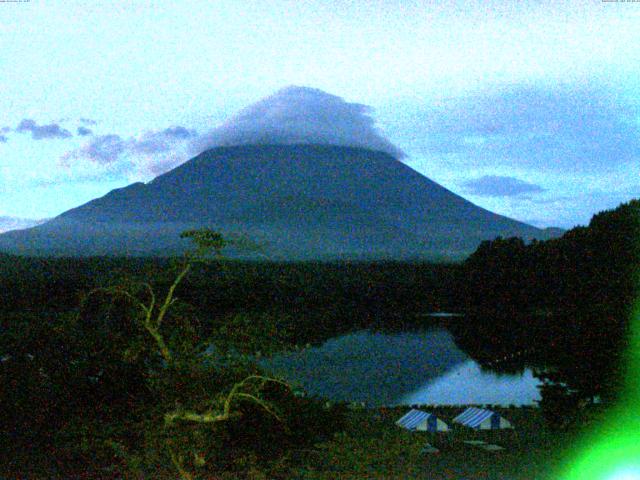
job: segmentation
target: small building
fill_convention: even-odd
[[[446,432],[450,430],[449,426],[443,421],[434,415],[417,409],[412,409],[399,419],[395,424],[408,430],[415,431],[442,432]]]
[[[473,429],[480,430],[514,429],[513,428],[512,424],[498,413],[490,410],[474,407],[470,407],[452,420],[454,422]]]

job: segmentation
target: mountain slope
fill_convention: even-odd
[[[278,259],[378,258],[387,259],[458,257],[469,253],[484,239],[516,235],[528,239],[546,237],[542,230],[492,213],[474,205],[418,173],[388,154],[360,148],[312,145],[258,145],[217,148],[207,151],[146,184],[136,183],[64,213],[43,225],[24,231],[0,235],[0,250],[35,255],[159,255],[180,252],[185,246],[178,234],[188,228],[205,226],[226,232],[243,233],[262,244],[268,257]]]

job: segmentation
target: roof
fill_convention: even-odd
[[[402,417],[396,422],[396,425],[412,430],[416,429],[417,426],[431,416],[431,414],[416,409],[412,409]]]
[[[495,412],[488,410],[475,407],[469,407],[463,412],[452,420],[455,422],[467,426],[471,428],[477,428],[486,420],[491,418],[495,416],[499,419],[500,415]]]
[[[421,430],[434,432],[437,431],[448,431],[449,429],[448,425],[434,415],[417,409],[412,409],[396,422],[396,425],[411,430]]]

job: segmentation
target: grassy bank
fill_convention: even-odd
[[[358,410],[349,412],[345,431],[335,436],[332,440],[317,445],[315,450],[306,453],[305,466],[297,469],[294,478],[320,479],[397,479],[464,480],[468,479],[515,480],[553,479],[553,473],[563,460],[563,450],[573,442],[575,433],[553,431],[546,427],[539,408],[494,408],[515,425],[515,431],[475,431],[450,424],[454,429],[447,433],[411,432],[397,427],[394,422],[408,411],[408,407],[390,409],[368,410]],[[424,407],[423,410],[432,412],[448,422],[461,411],[464,407]],[[492,452],[464,443],[465,440],[480,440],[505,447],[502,451]],[[420,452],[427,442],[439,449],[438,453],[427,454]]]
[[[240,477],[235,474],[222,474],[215,478],[227,480],[242,478],[249,480],[286,479],[306,479],[315,480],[354,479],[505,480],[556,480],[554,474],[562,463],[567,447],[573,446],[577,431],[559,431],[551,429],[545,424],[540,409],[531,407],[492,408],[513,423],[515,430],[491,431],[476,431],[453,424],[450,420],[466,407],[420,407],[423,411],[433,412],[452,426],[452,431],[444,433],[412,432],[396,427],[395,423],[410,407],[346,410],[338,404],[333,411],[345,415],[343,428],[328,439],[309,448],[291,450],[290,455],[265,470],[251,470]],[[67,460],[58,452],[51,456],[34,458],[26,451],[12,453],[13,460],[4,466],[2,478],[12,479],[35,478],[61,479],[72,478],[112,479],[121,478],[142,479],[147,477],[128,473],[106,459],[86,457],[83,462],[72,465],[62,463],[73,461],[71,456]],[[471,440],[502,446],[503,450],[491,452],[464,442]],[[175,479],[175,472],[168,468],[155,471],[154,479]],[[583,419],[580,426],[586,429],[596,416],[596,411],[585,412],[590,419]],[[427,443],[439,449],[439,453],[423,453],[422,449]]]

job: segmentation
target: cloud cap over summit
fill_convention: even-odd
[[[339,97],[314,88],[295,86],[288,86],[246,108],[220,126],[204,134],[192,143],[192,152],[197,153],[215,147],[225,146],[278,144],[282,145],[301,144],[314,144],[359,147],[387,153],[399,159],[405,157],[405,153],[385,139],[375,126],[370,107],[356,103],[350,103]]]

